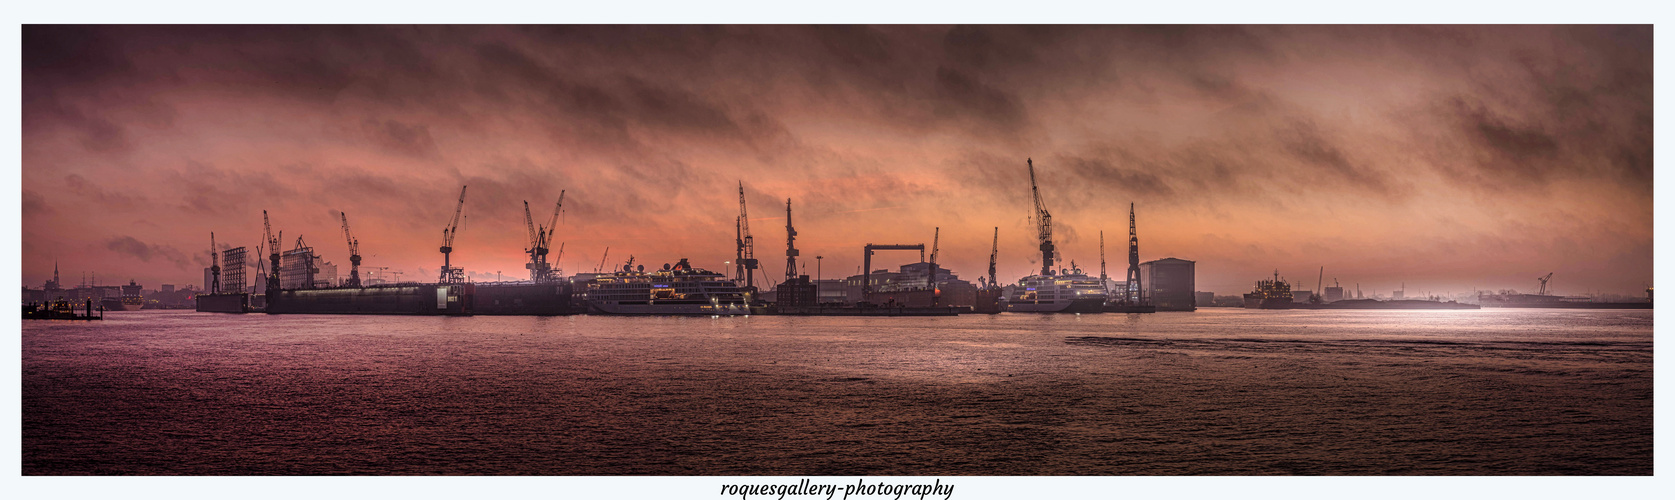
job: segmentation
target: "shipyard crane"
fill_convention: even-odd
[[[340,212],[343,232],[350,251],[350,260],[351,268],[348,279],[345,283],[346,286],[357,288],[361,286],[361,281],[358,272],[362,258],[358,249],[358,240],[353,237],[345,213]]]
[[[1538,295],[1548,295],[1548,284],[1553,274],[1551,272],[1546,275],[1542,277],[1538,278],[1540,286],[1538,293]]]
[[[553,262],[552,267],[554,272],[552,276],[556,277],[562,275],[561,263],[565,246],[562,241],[560,248]]]
[[[996,265],[998,253],[998,227],[996,227],[994,234],[988,271],[988,276],[989,286],[996,288],[999,287],[997,280]]]
[[[266,287],[268,304],[272,304],[277,297],[281,288],[280,273],[281,256],[280,243],[283,233],[275,234],[271,229],[268,213],[265,209],[263,213],[264,221],[264,238],[270,253],[269,257],[270,263],[268,271],[269,275],[267,280]]]
[[[607,262],[609,247],[606,248],[599,264],[595,269],[595,273],[602,273],[606,260]]]
[[[220,294],[220,281],[221,270],[213,232],[211,232],[211,241],[210,254],[212,262],[211,270],[212,276],[212,280],[210,286],[210,294]]]
[[[741,181],[739,185],[739,213],[736,225],[736,238],[735,279],[744,279],[745,289],[750,290],[754,289],[753,275],[755,270],[759,268],[758,260],[753,257],[753,239],[749,229],[744,190]]]
[[[525,266],[530,272],[531,281],[539,281],[541,277],[540,262],[538,256],[543,235],[539,233],[534,224],[527,200],[523,202],[525,214],[526,232],[529,244],[525,251],[529,256],[529,261]]]
[[[542,274],[537,281],[553,281],[557,279],[557,274],[555,270],[557,266],[557,260],[549,264],[546,257],[550,252],[550,244],[556,232],[556,226],[561,213],[565,190],[561,190],[560,196],[557,202],[552,216],[538,233],[540,240],[540,245],[538,253],[539,265]]]
[[[1134,204],[1131,202],[1130,221],[1129,258],[1129,267],[1125,276],[1125,290],[1123,295],[1122,302],[1128,304],[1138,305],[1144,302],[1142,293],[1143,285],[1140,278],[1138,240],[1137,236]]]
[[[440,250],[444,257],[444,265],[440,271],[439,278],[439,283],[459,283],[464,281],[463,269],[451,266],[451,256],[452,246],[461,218],[467,185],[462,187],[455,213],[449,223],[443,231],[443,243]]]
[[[787,198],[787,223],[786,227],[787,233],[786,269],[785,274],[787,282],[795,280],[797,276],[796,263],[796,257],[801,253],[794,247],[794,240],[797,233],[792,224],[792,210],[791,199]]]
[[[1052,241],[1052,234],[1051,215],[1045,207],[1036,182],[1032,159],[1026,159],[1028,167],[1035,210],[1034,217],[1038,230],[1038,237],[1043,257],[1042,275],[1052,275],[1053,260],[1055,251]]]

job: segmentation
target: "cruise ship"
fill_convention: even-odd
[[[1102,312],[1107,295],[1098,278],[1088,276],[1077,269],[1069,269],[1054,275],[1034,275],[1023,278],[1015,285],[1008,286],[1003,297],[1003,309],[1010,312],[1085,313],[1095,313]]]
[[[630,265],[617,272],[597,276],[583,283],[578,283],[590,312],[599,314],[652,315],[744,315],[750,312],[745,289],[720,273],[694,268],[684,258],[677,263],[649,273],[642,268],[632,269]]]

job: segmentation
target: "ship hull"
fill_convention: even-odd
[[[1058,313],[1098,313],[1103,312],[1104,298],[1097,298],[1042,301],[1010,301],[1005,306],[1007,312]]]
[[[975,302],[972,308],[972,312],[980,314],[997,314],[1001,312],[1003,308],[1000,300],[1003,295],[1002,290],[992,289],[978,290],[975,295]]]
[[[662,301],[622,302],[601,301],[588,303],[588,312],[592,314],[615,315],[659,315],[692,316],[743,315],[750,314],[750,308],[744,304],[718,304],[706,302],[694,302],[686,303]]]
[[[572,297],[573,284],[568,283],[520,283],[516,284],[480,284],[475,286],[473,296],[472,315],[526,315],[545,316],[578,314],[586,312],[586,308],[577,305]]]
[[[129,309],[126,306],[120,299],[112,298],[101,299],[99,306],[106,311],[125,311]]]
[[[470,315],[471,285],[417,284],[386,286],[283,290],[267,297],[265,311],[270,314],[359,314],[382,315]]]
[[[237,294],[204,294],[196,296],[196,312],[234,313],[238,314],[250,312],[249,294],[239,293]]]

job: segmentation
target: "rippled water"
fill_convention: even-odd
[[[1652,470],[1652,311],[1260,311],[1209,309],[1146,315],[968,315],[955,318],[393,317],[221,315],[176,311],[112,312],[104,323],[24,322],[22,336],[23,470],[25,474],[416,474],[668,475],[1445,474],[1650,474]]]

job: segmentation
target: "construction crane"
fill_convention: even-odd
[[[1553,274],[1551,272],[1546,275],[1537,279],[1540,285],[1538,295],[1548,295],[1548,284]]]
[[[552,264],[555,278],[562,275],[561,264],[565,245],[561,242],[560,248]]]
[[[1032,158],[1027,160],[1032,192],[1035,208],[1034,218],[1038,229],[1038,237],[1043,257],[1042,275],[1053,275],[1054,246],[1052,242],[1052,236],[1051,215],[1045,207],[1035,179]]]
[[[1121,303],[1138,305],[1143,303],[1144,299],[1142,294],[1143,286],[1141,282],[1139,264],[1139,254],[1134,204],[1131,202],[1130,223],[1129,254],[1129,267],[1125,276],[1125,289]]]
[[[796,259],[799,253],[794,244],[796,233],[792,224],[792,210],[791,199],[787,198],[787,222],[786,226],[787,234],[787,249],[786,254],[787,258],[786,265],[785,278],[787,282],[795,280],[797,276]]]
[[[929,274],[927,282],[933,290],[940,288],[937,281],[938,271],[937,259],[939,251],[939,242],[940,228],[936,227],[933,236],[933,243],[929,261]]]
[[[214,233],[210,232],[211,238],[210,254],[212,262],[211,270],[212,276],[212,280],[210,286],[210,294],[220,294],[220,281],[221,269],[219,263],[219,258],[214,238]]]
[[[595,269],[595,273],[602,273],[604,268],[605,263],[608,256],[609,247],[606,248],[599,264]]]
[[[754,290],[753,278],[754,272],[759,266],[758,260],[753,257],[753,238],[750,233],[744,191],[741,180],[739,184],[739,213],[736,224],[736,238],[735,279],[743,279],[746,290]]]
[[[281,256],[280,243],[283,233],[275,234],[271,229],[268,213],[264,209],[264,238],[270,253],[269,257],[270,263],[268,271],[269,275],[266,283],[267,299],[269,304],[278,297],[281,288],[280,271]]]
[[[352,236],[345,212],[340,212],[340,216],[342,220],[342,227],[345,238],[349,248],[351,269],[345,286],[356,288],[361,287],[361,281],[358,272],[362,258],[358,249],[358,240]]]
[[[462,187],[455,214],[443,231],[443,243],[440,250],[444,257],[444,265],[440,271],[439,278],[439,283],[459,283],[464,281],[463,269],[451,267],[451,256],[452,246],[461,217],[467,186]]]
[[[998,288],[996,267],[998,252],[998,227],[996,227],[994,234],[988,271],[988,283],[990,287]]]

